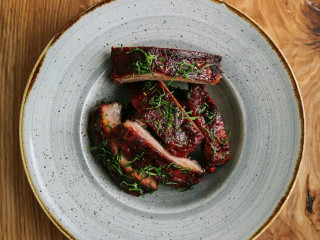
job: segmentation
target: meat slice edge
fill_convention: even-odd
[[[157,180],[151,176],[149,177],[145,174],[140,174],[139,171],[128,165],[129,160],[123,153],[119,151],[119,147],[111,134],[111,130],[119,124],[121,123],[121,112],[122,106],[120,103],[114,102],[115,103],[104,104],[100,105],[90,117],[90,123],[89,121],[88,131],[92,146],[93,146],[94,154],[100,158],[105,164],[110,175],[120,187],[130,194],[137,196],[157,189]],[[136,190],[133,186],[137,186]]]
[[[154,139],[152,135],[146,130],[141,127],[137,122],[127,121],[113,129],[113,133],[121,149],[131,158],[137,157],[136,159],[132,164],[142,169],[147,168],[150,166],[163,169],[162,173],[166,175],[165,177],[160,174],[156,177],[166,184],[172,184],[171,186],[179,188],[189,188],[193,185],[198,183],[201,179],[204,171],[198,162],[185,158],[178,157],[171,155],[168,151],[164,149],[162,145]]]

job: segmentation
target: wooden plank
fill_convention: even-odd
[[[276,0],[268,1],[255,1],[227,0],[227,2],[244,12],[257,22],[275,42],[285,55],[295,74],[300,88],[304,104],[306,120],[306,139],[304,152],[301,169],[298,177],[296,185],[285,207],[277,218],[269,228],[259,239],[320,239],[320,163],[319,159],[320,155],[320,80],[319,76],[320,70],[320,2],[313,0],[294,0],[280,1]],[[312,211],[307,211],[307,188],[309,188],[309,194],[310,198],[315,196]]]
[[[42,210],[32,193],[24,172],[19,149],[18,126],[20,104],[27,79],[38,57],[45,46],[54,35],[70,20],[84,9],[98,1],[94,0],[64,0],[46,1],[42,0],[22,1],[0,1],[0,115],[0,217],[0,239],[66,239],[50,221]],[[267,32],[285,54],[296,75],[303,97],[307,122],[307,132],[306,145],[301,169],[296,186],[287,204],[276,220],[259,239],[320,239],[320,163],[318,159],[320,155],[320,124],[320,89],[319,72],[320,64],[320,13],[315,10],[317,5],[309,6],[305,0],[271,0],[267,1],[259,0],[226,0],[231,4],[240,9],[251,17]],[[311,196],[315,196],[312,211],[308,212],[306,207],[307,185]]]

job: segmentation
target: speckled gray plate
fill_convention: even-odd
[[[229,6],[206,0],[119,0],[98,4],[76,18],[53,39],[42,54],[31,75],[22,104],[20,127],[21,149],[26,172],[36,197],[50,218],[69,238],[88,239],[215,239],[223,240],[254,238],[266,228],[278,213],[293,186],[300,163],[303,145],[304,127],[303,112],[298,88],[294,77],[283,56],[268,37],[249,19]],[[220,85],[208,87],[224,118],[227,130],[232,132],[230,143],[232,152],[231,160],[211,175],[206,175],[202,182],[189,191],[180,193],[168,187],[161,187],[155,194],[137,198],[120,191],[112,182],[100,164],[95,161],[88,150],[87,123],[88,111],[103,99],[123,101],[129,101],[127,89],[116,85],[108,78],[110,47],[120,45],[149,45],[172,47],[216,53],[223,56],[224,77]]]

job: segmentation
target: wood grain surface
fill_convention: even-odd
[[[53,1],[39,0],[22,1],[6,0],[0,0],[0,132],[0,239],[40,239],[57,240],[66,239],[62,233],[50,222],[33,195],[25,175],[20,154],[18,129],[20,105],[24,89],[30,73],[40,53],[52,37],[71,19],[86,8],[99,1],[91,0],[57,0]],[[304,103],[307,127],[306,132],[306,141],[302,164],[296,185],[286,205],[272,225],[258,239],[320,239],[320,90],[320,0],[227,0],[227,2],[239,9],[256,21],[276,43],[287,58],[297,78],[301,91]]]

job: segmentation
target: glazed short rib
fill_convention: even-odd
[[[163,141],[166,149],[175,156],[185,157],[199,145],[203,139],[203,134],[192,120],[192,116],[190,117],[186,111],[182,107],[162,81],[157,81],[153,82],[149,81],[150,82],[137,83],[130,87],[132,103],[142,117],[144,122],[146,122],[152,129]]]
[[[121,123],[121,114],[122,104],[115,102],[107,104],[102,104],[91,114],[89,122],[88,131],[91,143],[91,149],[94,155],[96,155],[105,165],[110,175],[119,186],[127,192],[133,195],[138,196],[157,189],[157,180],[151,176],[147,176],[145,173],[141,173],[129,164],[130,159],[125,154],[119,150],[119,146],[111,133],[112,129]]]
[[[153,80],[172,81],[170,80],[195,83],[200,84],[208,84],[213,85],[218,84],[222,76],[222,69],[220,64],[221,58],[220,56],[207,53],[169,48],[147,47],[112,47],[111,54],[111,78],[118,83],[124,83],[140,81]]]
[[[179,188],[189,188],[200,181],[204,173],[204,169],[196,161],[171,155],[151,134],[137,123],[128,120],[113,129],[113,133],[122,151],[133,160],[131,161],[133,166],[148,174],[153,176],[165,184],[169,184],[174,187]]]
[[[203,146],[204,160],[207,171],[212,172],[214,171],[216,166],[226,163],[230,157],[230,153],[228,139],[222,118],[213,99],[211,98],[204,85],[189,84],[189,91],[187,97],[187,103],[188,107],[192,112],[192,116],[197,117],[194,121],[199,128],[205,136]]]

